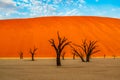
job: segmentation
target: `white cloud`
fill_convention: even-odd
[[[5,18],[1,15],[0,14],[0,19],[4,19]]]
[[[15,6],[15,2],[14,2],[11,0],[0,0],[0,8],[14,8]]]
[[[16,0],[15,2],[12,0],[0,0],[0,19],[13,18],[27,17],[31,17],[48,16],[70,16],[75,15],[73,16],[78,15],[93,15],[97,16],[102,15],[109,16],[113,16],[113,14],[117,16],[118,15],[119,17],[118,13],[120,10],[120,9],[112,8],[109,9],[109,11],[104,8],[104,10],[100,9],[96,8],[98,7],[87,6],[86,0],[64,0],[64,3],[63,0]],[[98,2],[101,0],[96,0],[94,1]],[[111,15],[109,14],[110,12],[111,14]],[[13,15],[15,14],[16,16]],[[62,5],[62,9],[61,7]],[[42,2],[43,1],[45,2]]]
[[[15,2],[14,2],[11,0],[0,0],[0,9],[4,10],[2,11],[5,12],[3,11],[14,10],[18,8],[15,6]]]
[[[15,2],[12,0],[0,0],[2,2],[10,4],[14,4]]]
[[[70,16],[79,14],[78,10],[74,9],[70,11],[68,11],[63,15],[68,16],[66,15]]]
[[[18,0],[14,2],[13,0],[0,0],[0,3],[2,3],[0,6],[0,11],[3,17],[5,17],[5,16],[9,18],[11,15],[15,14],[22,17],[22,16],[24,17],[26,16],[31,17],[46,16],[50,16],[54,15],[52,16],[59,15],[77,15],[79,12],[76,10],[75,9],[71,10],[68,9],[66,13],[66,9],[64,12],[60,12],[59,9],[60,5],[59,7],[59,4],[63,4],[64,8],[65,7],[64,9],[68,7],[68,5],[71,5],[71,3],[73,7],[77,5],[79,6],[77,7],[83,7],[82,3],[83,5],[85,2],[85,0],[77,0],[75,4],[73,0],[67,0],[63,2],[63,0],[22,0],[22,2]],[[48,4],[49,2],[53,1],[53,4]],[[26,7],[27,11],[23,9],[25,9]],[[41,2],[44,1],[45,1],[45,3]]]
[[[24,3],[20,4],[21,9],[24,9],[26,6],[29,10],[29,12],[28,16],[31,17],[43,16],[47,16],[50,15],[55,14],[56,9],[55,6],[54,6],[50,4],[40,2],[42,1],[33,0],[35,1],[31,0],[31,3],[30,4],[26,4]],[[24,6],[23,7],[23,5],[24,5]],[[28,13],[28,12],[27,11],[27,13]]]
[[[18,9],[18,7],[17,7],[15,2],[12,0],[0,0],[0,19],[4,19],[11,18],[11,15],[14,14],[21,14],[17,11]]]

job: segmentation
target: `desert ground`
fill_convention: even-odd
[[[25,59],[21,60],[17,59],[0,59],[0,80],[120,80],[120,58],[112,59],[114,58],[105,58],[107,59],[99,58],[95,58],[91,60],[92,61],[88,63],[84,63],[82,62],[78,59],[74,60],[70,59],[61,60],[62,64],[62,66],[57,68],[55,59],[37,59],[34,61],[29,60],[31,59]]]

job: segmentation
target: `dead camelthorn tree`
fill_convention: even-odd
[[[114,60],[116,57],[115,53],[113,56],[112,54]]]
[[[64,59],[66,52],[64,52],[60,55],[62,56],[62,60],[64,60]]]
[[[91,40],[88,42],[85,40],[81,42],[83,43],[80,45],[80,47],[85,55],[86,55],[86,62],[89,62],[90,60],[91,55],[92,55],[100,51],[101,50],[97,50],[97,47],[99,46],[96,45],[97,41],[93,41]]]
[[[104,54],[104,60],[106,58],[106,54]]]
[[[32,59],[32,61],[34,61],[34,57],[35,53],[37,50],[38,49],[34,47],[33,51],[30,47],[30,51],[29,51],[31,55]]]
[[[65,38],[61,38],[59,34],[59,32],[57,32],[58,40],[58,45],[55,44],[55,40],[54,39],[50,39],[49,42],[50,42],[52,47],[55,49],[56,53],[56,60],[57,66],[61,66],[61,64],[60,57],[62,52],[65,47],[71,43],[72,42],[68,41],[68,39],[64,37]]]
[[[20,59],[23,59],[23,52],[21,50],[19,53]]]
[[[99,46],[96,45],[97,41],[94,41],[90,40],[89,42],[85,40],[83,40],[81,44],[82,45],[78,45],[74,44],[74,45],[79,47],[81,49],[79,49],[80,52],[77,51],[79,50],[74,49],[73,50],[77,55],[78,53],[78,55],[82,60],[82,58],[85,54],[86,60],[86,62],[89,62],[91,57],[91,55],[92,55],[100,51],[101,50],[97,50],[97,47]],[[83,60],[83,62],[84,62],[84,61]]]
[[[79,50],[71,46],[75,57],[75,55],[78,56],[79,56],[83,63],[84,62],[85,62],[84,58],[84,54]]]

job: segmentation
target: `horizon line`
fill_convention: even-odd
[[[56,57],[35,57],[35,59],[56,59]],[[0,61],[2,59],[21,59],[18,57],[0,57]],[[63,57],[66,59],[74,59],[71,57]],[[30,59],[32,57],[25,57],[22,59]],[[107,58],[113,58],[115,57],[107,56],[109,57],[104,57]],[[105,58],[103,57],[91,57],[94,58]],[[120,58],[120,56],[116,56],[115,58]],[[79,59],[79,57],[74,58],[77,59]],[[62,60],[62,57],[61,58]]]
[[[120,18],[116,17],[112,17],[104,16],[93,16],[89,15],[91,16],[87,15],[78,15],[66,16],[61,15],[59,16],[43,16],[31,17],[25,17],[13,18],[0,19],[1,20],[12,20],[25,19],[29,19],[40,18],[44,18],[57,17],[96,17],[107,18],[120,19]]]

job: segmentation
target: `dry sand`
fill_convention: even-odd
[[[56,63],[54,59],[38,59],[35,61],[31,61],[26,59],[22,60],[14,59],[0,59],[0,80],[120,80],[120,58],[115,59],[115,60],[111,58],[106,59],[98,58],[100,59],[96,58],[98,59],[92,59],[92,61],[88,63],[84,63],[79,60],[80,59],[74,60],[70,59],[64,60],[62,60],[62,65],[61,67],[57,67],[55,63]]]

